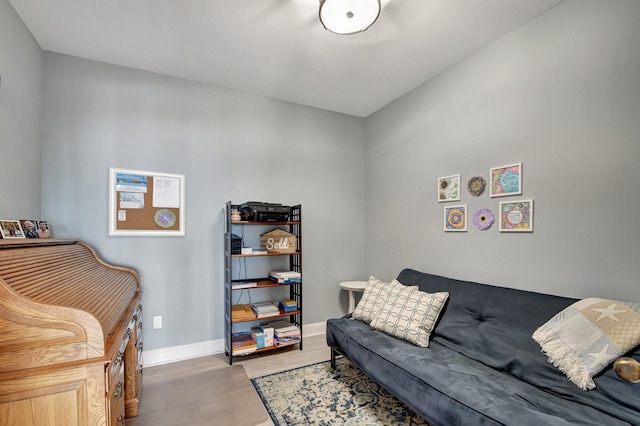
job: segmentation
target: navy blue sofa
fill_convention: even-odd
[[[423,348],[372,329],[366,323],[346,317],[327,320],[326,338],[331,351],[333,366],[337,354],[345,355],[369,376],[424,418],[435,425],[600,425],[640,425],[640,385],[620,380],[610,366],[594,378],[596,390],[582,391],[567,379],[564,374],[551,364],[531,336],[535,330],[556,314],[577,300],[573,299],[452,279],[406,269],[396,278],[405,285],[418,285],[420,290],[431,293],[445,291],[450,295],[437,323],[428,348]],[[640,361],[640,347],[628,355]]]

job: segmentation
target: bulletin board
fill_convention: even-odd
[[[109,236],[185,236],[185,175],[167,173],[115,168],[110,166],[109,171]]]

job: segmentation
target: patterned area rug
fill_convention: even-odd
[[[346,358],[339,358],[336,369],[332,370],[329,361],[319,363],[257,378],[251,379],[275,426],[312,425],[426,425],[429,424],[383,388],[369,378]]]

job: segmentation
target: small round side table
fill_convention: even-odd
[[[349,291],[349,304],[348,313],[354,312],[355,307],[355,296],[354,292],[363,292],[367,285],[369,281],[345,281],[339,283],[340,287],[345,290]]]

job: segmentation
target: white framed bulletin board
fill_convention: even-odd
[[[185,175],[177,174],[126,169],[109,167],[109,236],[185,236]]]

